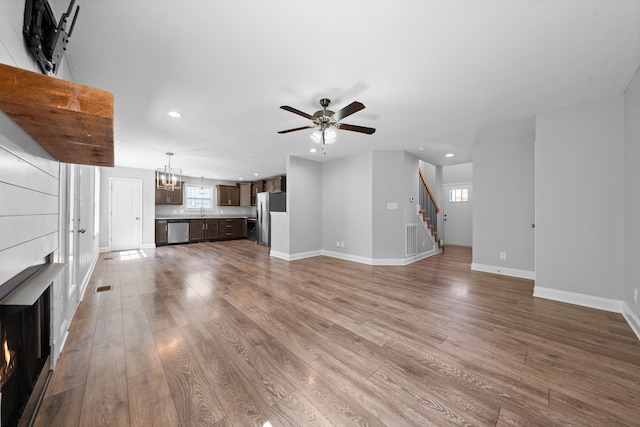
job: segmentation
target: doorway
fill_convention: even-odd
[[[109,229],[110,235],[110,251],[116,251],[141,249],[142,186],[142,181],[136,179],[110,178],[110,225]]]
[[[462,183],[460,184],[449,184],[443,186],[444,192],[444,210],[443,214],[444,228],[443,238],[446,245],[454,245],[472,247],[472,183]]]

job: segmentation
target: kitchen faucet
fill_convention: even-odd
[[[201,217],[204,217],[204,207],[201,207],[200,209]]]

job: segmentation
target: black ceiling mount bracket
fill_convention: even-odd
[[[47,0],[26,0],[24,15],[23,34],[28,48],[44,74],[56,74],[77,19],[80,7],[76,8],[69,32],[66,31],[67,23],[72,11],[76,0],[72,0],[66,12],[62,14],[58,23]]]

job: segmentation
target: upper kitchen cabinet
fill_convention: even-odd
[[[252,184],[251,195],[251,206],[256,206],[257,193],[264,192],[264,183],[263,179],[258,181],[254,181]]]
[[[238,183],[239,190],[239,194],[240,206],[247,207],[251,206],[252,188],[252,182],[247,182],[245,183]]]
[[[217,185],[217,206],[240,206],[240,190],[238,186],[222,185]]]
[[[162,189],[157,189],[157,185],[155,192],[155,203],[158,205],[183,205],[183,194],[184,182],[182,182],[181,188],[170,191]]]
[[[265,180],[265,187],[264,191],[272,193],[277,193],[286,192],[286,176],[278,176]]]

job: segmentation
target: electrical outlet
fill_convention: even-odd
[[[505,252],[500,252],[499,255],[500,260],[506,260],[507,258],[507,253]]]
[[[345,244],[343,240],[340,244],[341,247],[344,248]]]
[[[340,241],[337,241],[336,243],[336,247],[339,248],[340,246]]]
[[[638,288],[634,288],[634,299],[635,303],[638,303]]]

